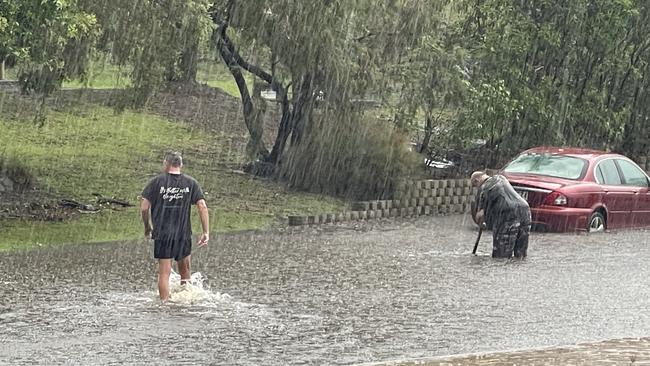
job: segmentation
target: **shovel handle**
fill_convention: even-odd
[[[480,241],[483,229],[481,225],[479,228],[478,236],[475,243],[472,253],[473,254],[475,255],[478,247],[478,245]]]

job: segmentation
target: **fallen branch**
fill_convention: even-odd
[[[94,206],[85,204],[80,202],[68,199],[62,199],[60,203],[61,206],[71,208],[75,208],[83,212],[95,212],[100,210],[98,208],[97,210]]]
[[[125,200],[117,199],[113,197],[105,197],[102,195],[98,193],[93,193],[97,198],[97,203],[100,204],[113,204],[118,205],[124,207],[133,207],[134,205],[129,202]]]

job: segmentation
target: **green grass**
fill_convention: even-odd
[[[96,105],[80,103],[73,108],[50,110],[45,125],[40,128],[33,123],[28,112],[13,113],[15,100],[0,97],[0,152],[21,162],[37,177],[37,186],[58,198],[70,198],[93,203],[95,192],[138,203],[141,190],[150,178],[160,171],[163,151],[169,148],[185,151],[187,173],[196,177],[206,191],[212,219],[211,230],[217,232],[266,228],[285,215],[341,211],[346,203],[336,199],[288,191],[277,184],[227,172],[214,167],[212,161],[218,160],[228,142],[225,137],[212,135],[151,114],[129,111],[117,115],[112,109]],[[1,221],[0,250],[12,248],[27,248],[39,245],[53,245],[71,243],[86,243],[116,240],[135,239],[141,236],[142,228],[137,207],[117,211],[105,209],[96,214],[83,214],[67,222],[50,222],[11,220]],[[194,213],[194,230],[200,230]]]
[[[129,74],[130,70],[125,67],[120,67],[104,62],[97,61],[92,64],[86,81],[76,80],[67,81],[63,83],[63,88],[83,88],[85,87],[99,89],[118,89],[130,86]]]
[[[71,80],[63,83],[63,88],[81,88],[110,89],[115,89],[128,87],[130,84],[129,76],[128,74],[130,70],[105,63],[97,61],[95,61],[90,69],[87,80],[83,81],[79,80]],[[18,68],[6,68],[6,80],[16,80],[17,78]]]
[[[86,82],[76,80],[64,83],[64,88],[78,88],[83,87],[100,88],[122,88],[130,86],[129,77],[129,70],[125,69],[121,69],[114,65],[96,62],[91,69],[90,74]],[[222,90],[228,94],[240,99],[240,94],[237,86],[232,76],[225,66],[217,61],[211,62],[203,62],[198,65],[197,76],[197,81]],[[250,92],[252,88],[253,77],[245,74],[248,87]]]
[[[130,85],[129,74],[130,70],[127,68],[123,68],[100,61],[95,61],[90,68],[89,74],[86,81],[76,80],[67,81],[63,83],[63,88],[73,89],[78,88],[113,89],[125,88]],[[199,63],[197,73],[197,81],[222,90],[233,97],[240,98],[240,94],[237,86],[232,76],[225,66],[218,61],[206,62]],[[7,68],[5,77],[9,80],[16,80],[17,68]],[[252,87],[253,77],[246,73],[244,73],[250,93]]]
[[[233,97],[240,98],[240,93],[236,83],[224,64],[215,62],[211,63],[204,62],[199,64],[197,72],[197,81],[222,90]],[[252,89],[254,78],[244,71],[244,74],[249,92],[252,92]]]

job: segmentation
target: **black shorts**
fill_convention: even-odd
[[[492,257],[497,258],[511,258],[513,255],[518,258],[526,258],[527,253],[530,225],[524,224],[517,222],[512,222],[505,224],[493,231],[493,246]]]
[[[154,258],[159,259],[174,259],[178,261],[190,255],[191,253],[191,248],[192,242],[190,237],[186,239],[158,239],[154,240]]]

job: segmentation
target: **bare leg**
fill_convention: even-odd
[[[172,264],[170,259],[159,259],[158,285],[160,300],[164,301],[168,300],[170,294],[169,283],[169,278],[171,271]]]
[[[191,274],[190,266],[191,256],[187,256],[177,262],[180,276],[181,278],[181,285],[183,285],[190,282]]]

